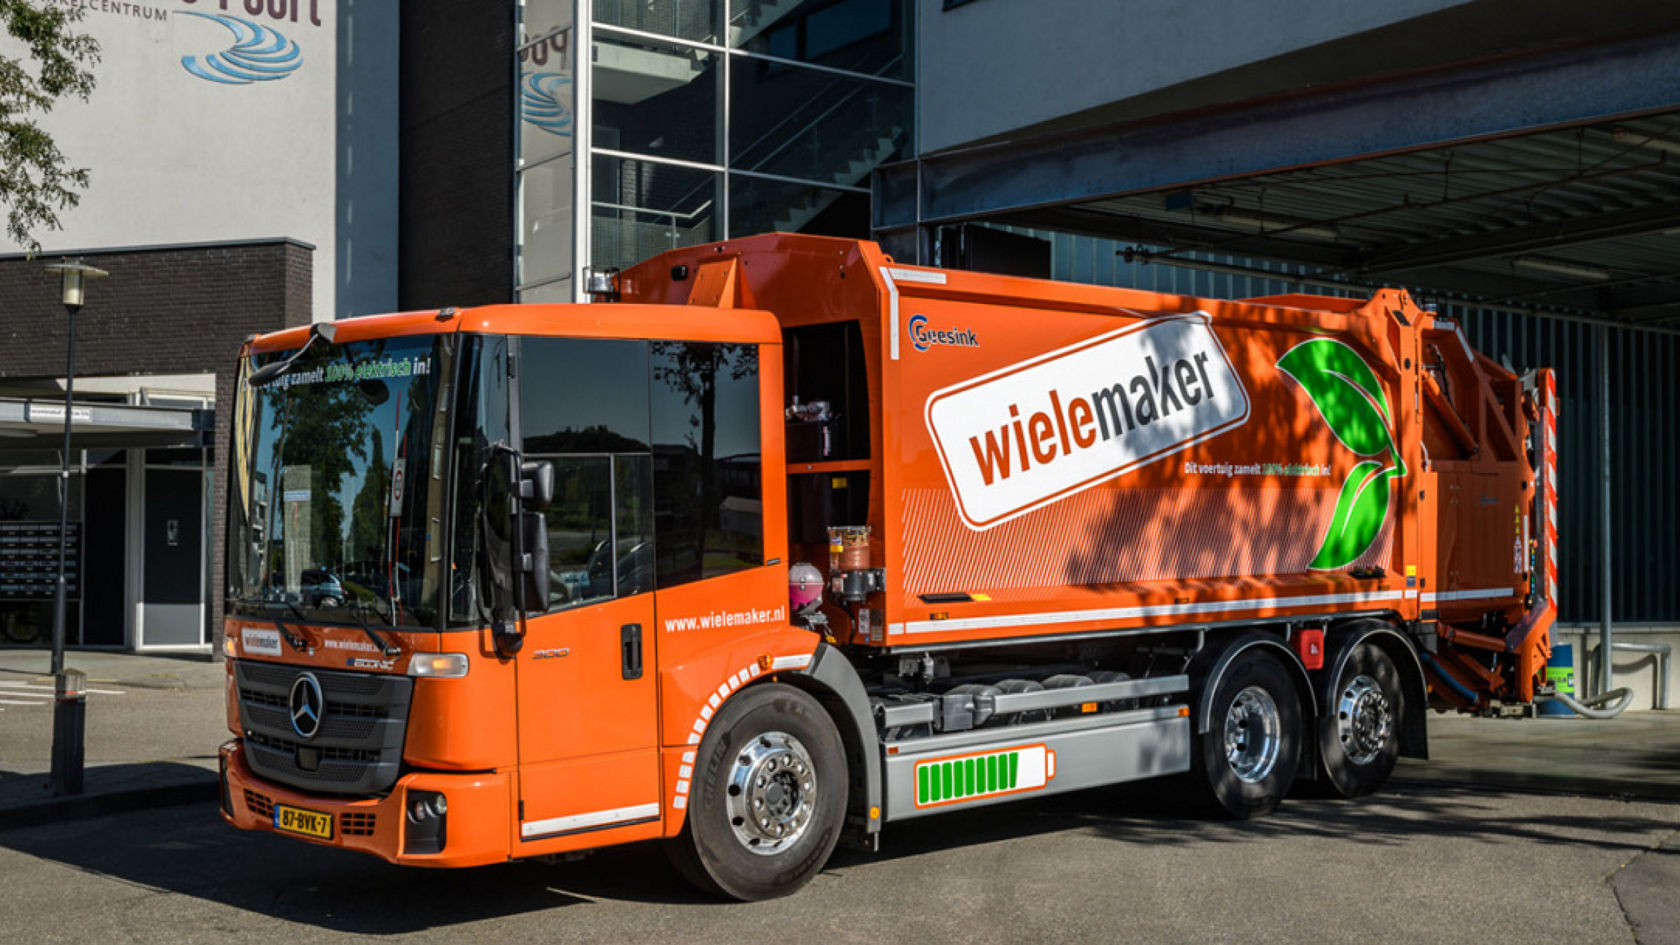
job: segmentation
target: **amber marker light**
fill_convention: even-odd
[[[458,653],[437,653],[433,654],[416,654],[411,657],[408,674],[416,677],[457,678],[466,676],[470,665],[466,654]]]

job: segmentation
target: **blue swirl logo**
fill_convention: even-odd
[[[301,66],[302,58],[298,44],[270,27],[258,25],[246,19],[223,14],[214,15],[187,11],[174,11],[180,15],[193,16],[217,22],[234,34],[234,44],[227,49],[201,56],[184,56],[181,61],[184,68],[194,76],[216,83],[241,85],[286,78]]]
[[[562,98],[570,99],[571,77],[559,73],[537,72],[524,74],[521,83],[521,112],[524,120],[554,135],[568,137],[572,135],[573,116],[570,107]]]

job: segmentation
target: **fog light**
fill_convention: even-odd
[[[434,854],[442,851],[446,842],[446,825],[447,803],[443,794],[438,792],[413,790],[408,793],[407,823],[405,827],[404,852],[410,854]]]

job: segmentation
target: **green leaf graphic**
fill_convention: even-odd
[[[1277,366],[1302,386],[1339,440],[1360,456],[1370,456],[1393,450],[1394,444],[1389,429],[1391,415],[1386,397],[1372,371],[1354,351],[1343,343],[1330,339],[1314,339],[1295,346],[1280,359]]]
[[[1346,568],[1367,551],[1383,527],[1390,503],[1390,480],[1407,474],[1390,427],[1394,419],[1382,387],[1366,362],[1350,347],[1334,339],[1320,338],[1303,342],[1284,354],[1276,366],[1300,384],[1338,439],[1359,456],[1376,456],[1386,452],[1393,465],[1374,460],[1362,460],[1350,471],[1341,488],[1328,530],[1309,567],[1318,571]]]
[[[1342,486],[1331,521],[1318,552],[1309,567],[1316,570],[1332,570],[1347,567],[1367,550],[1380,532],[1387,515],[1390,498],[1390,481],[1399,471],[1379,462],[1366,460],[1359,463],[1350,471]]]

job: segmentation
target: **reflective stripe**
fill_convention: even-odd
[[[1263,609],[1270,607],[1286,608],[1335,604],[1402,600],[1403,591],[1388,591],[1311,596],[1290,598],[1264,598],[1184,604],[1143,606],[1089,610],[1047,612],[962,619],[913,621],[905,625],[909,633],[924,633],[1106,620],[1129,619],[1139,617],[1200,614]]]
[[[889,304],[890,357],[894,361],[899,360],[900,341],[899,336],[899,295],[897,281],[944,285],[947,281],[946,274],[941,272],[930,272],[883,266],[880,270],[888,291]]]
[[[1464,590],[1423,594],[1424,603],[1443,601],[1483,599],[1514,596],[1515,592],[1513,588],[1493,588],[1487,589]]]
[[[660,804],[656,801],[650,803],[524,823],[521,824],[521,837],[527,837],[585,829],[630,821],[645,820],[658,817]]]

